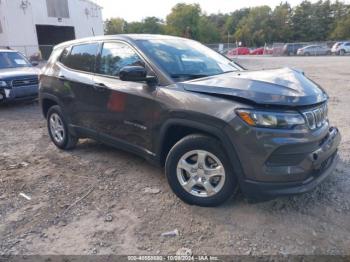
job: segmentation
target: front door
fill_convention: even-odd
[[[98,96],[103,97],[104,105],[99,109],[98,124],[98,131],[102,139],[123,144],[131,149],[150,153],[152,147],[151,140],[151,133],[153,120],[155,87],[151,87],[144,82],[129,82],[120,80],[118,76],[121,68],[127,66],[137,65],[146,67],[146,64],[133,48],[123,42],[106,42],[103,46],[100,56],[98,60],[97,73],[94,77],[94,81]]]

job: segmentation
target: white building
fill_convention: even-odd
[[[44,57],[50,52],[51,46],[55,45],[64,41],[96,35],[103,35],[103,21],[101,7],[89,0],[0,0],[0,47],[10,47],[18,50],[29,56],[35,53],[40,49]]]

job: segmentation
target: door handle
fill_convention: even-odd
[[[101,83],[95,83],[94,85],[94,89],[98,91],[103,91],[107,89],[107,86],[105,84]]]

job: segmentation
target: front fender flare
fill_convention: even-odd
[[[233,169],[238,178],[239,182],[243,181],[245,177],[243,171],[237,152],[234,147],[234,146],[230,141],[227,135],[223,129],[228,125],[225,123],[221,123],[215,126],[200,122],[191,120],[183,119],[170,119],[165,122],[162,126],[160,130],[158,139],[158,143],[155,147],[156,155],[160,162],[162,152],[162,147],[165,140],[167,131],[173,126],[182,126],[196,129],[205,133],[211,135],[215,137],[220,141],[226,152],[226,153],[230,160]]]

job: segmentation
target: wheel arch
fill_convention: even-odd
[[[55,105],[60,105],[58,98],[56,96],[49,94],[41,94],[40,99],[40,103],[43,115],[46,119],[47,115],[47,114],[50,108]]]
[[[234,170],[240,182],[244,176],[242,167],[236,151],[234,147],[231,143],[229,139],[224,130],[226,123],[221,123],[216,126],[196,121],[191,120],[179,119],[172,119],[165,122],[162,127],[159,134],[158,143],[156,147],[156,153],[160,165],[164,166],[166,158],[171,148],[180,140],[184,137],[191,134],[202,134],[210,136],[215,138],[219,140],[224,148]],[[179,130],[183,130],[180,133]]]

